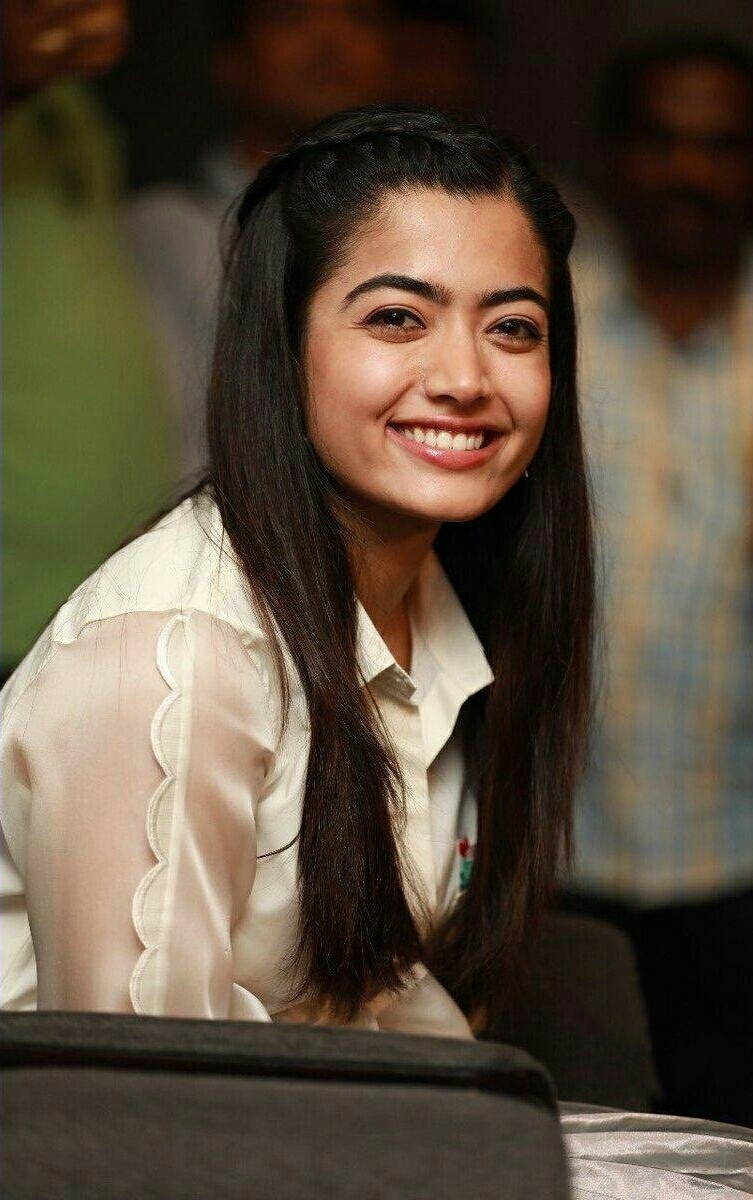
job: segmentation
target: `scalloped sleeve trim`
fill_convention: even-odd
[[[159,634],[156,649],[156,665],[169,690],[154,714],[151,724],[151,746],[164,776],[148,803],[146,830],[148,840],[155,862],[139,883],[133,899],[132,916],[136,932],[144,948],[133,971],[130,982],[130,997],[136,1013],[158,1015],[164,1011],[168,978],[167,945],[175,907],[175,894],[185,817],[187,769],[190,751],[195,652],[194,634],[188,614],[178,613],[170,618]]]

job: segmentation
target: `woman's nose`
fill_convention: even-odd
[[[428,398],[434,400],[446,400],[466,405],[487,395],[487,381],[483,359],[475,338],[468,333],[450,335],[438,333],[426,365],[424,388]]]

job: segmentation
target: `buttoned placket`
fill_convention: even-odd
[[[454,848],[457,819],[449,831],[439,822],[430,797],[430,768],[451,737],[464,700],[492,682],[493,676],[477,637],[435,555],[428,557],[418,578],[410,614],[413,648],[410,675],[397,663],[363,608],[359,605],[358,638],[358,662],[363,684],[368,687],[376,704],[400,769],[404,790],[404,813],[395,813],[395,832],[403,860],[405,892],[420,926],[433,923],[439,910],[439,877],[445,878],[448,834]]]
[[[419,709],[415,697],[415,685],[402,669],[395,663],[379,681],[377,702],[400,765],[404,785],[405,815],[404,827],[397,830],[405,866],[406,882],[419,890],[415,898],[414,914],[417,918],[430,917],[436,910],[438,898],[436,868],[432,834],[427,764]],[[409,898],[413,889],[408,885]]]

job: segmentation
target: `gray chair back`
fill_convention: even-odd
[[[551,1083],[543,1069],[524,1053],[499,1045],[346,1030],[233,1022],[209,1022],[93,1014],[1,1014],[3,1162],[2,1184],[5,1200],[89,1198],[156,1200],[253,1197],[263,1200],[448,1200],[463,1196],[493,1200],[566,1200],[567,1186],[562,1142]]]

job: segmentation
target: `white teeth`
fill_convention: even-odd
[[[411,427],[405,426],[400,429],[404,437],[408,440],[434,448],[462,451],[478,450],[483,446],[485,436],[483,432],[479,432],[472,434],[458,433],[453,435],[448,431],[416,426]]]

